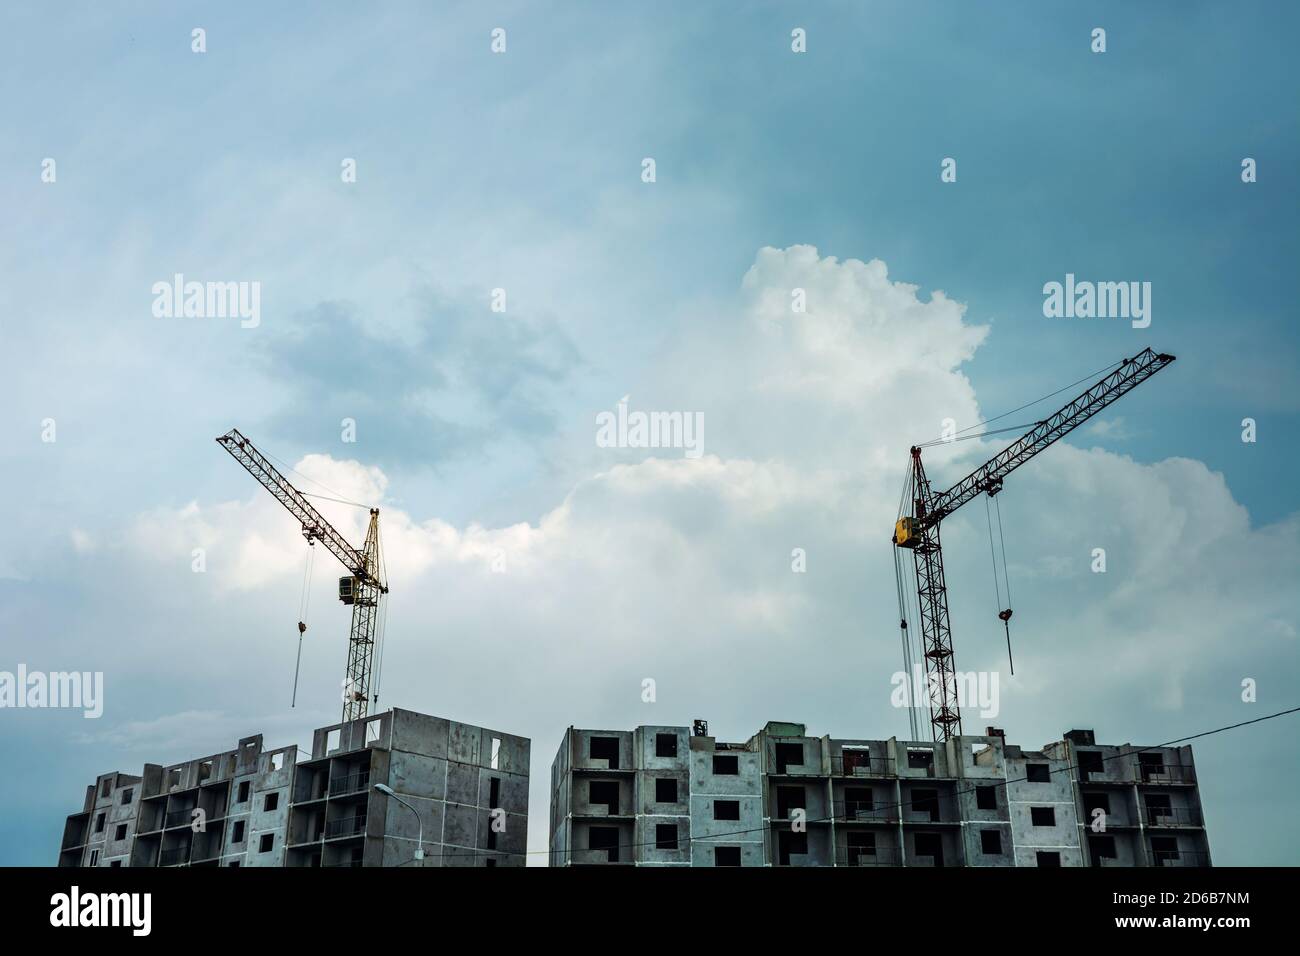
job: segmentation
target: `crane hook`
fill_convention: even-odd
[[[1010,637],[1009,632],[1009,621],[1013,613],[1012,608],[1007,608],[998,613],[998,617],[1004,624],[1004,628],[1006,635],[1009,662],[1011,675],[1014,675],[1014,662],[1012,654]]]

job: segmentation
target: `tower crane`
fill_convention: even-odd
[[[362,549],[353,548],[347,541],[254,445],[235,428],[215,439],[301,523],[302,533],[310,545],[319,540],[347,569],[348,574],[339,579],[338,592],[340,601],[352,607],[352,616],[346,677],[344,681],[342,721],[366,717],[370,695],[375,648],[380,636],[380,604],[389,589],[385,582],[381,556],[378,508],[370,508],[368,527]]]
[[[912,446],[907,490],[913,514],[898,517],[891,543],[912,551],[916,576],[920,628],[934,741],[943,741],[962,732],[956,689],[956,675],[940,537],[940,522],[980,494],[997,495],[1006,476],[1175,360],[1174,356],[1148,349],[1111,367],[1111,371],[1055,413],[1032,426],[1026,434],[945,491],[935,493],[923,467],[920,446]],[[998,615],[1005,623],[1011,616],[1009,607]],[[906,617],[900,622],[906,639]]]

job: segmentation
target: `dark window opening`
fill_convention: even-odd
[[[1113,859],[1117,858],[1115,837],[1096,834],[1090,834],[1088,842],[1094,866],[1100,866],[1102,858]]]
[[[876,841],[876,834],[869,832],[850,831],[847,835],[848,865],[860,865],[860,858],[867,857],[875,857],[877,852]]]
[[[1109,803],[1108,794],[1104,793],[1090,792],[1083,793],[1083,800],[1086,814],[1090,823],[1092,818],[1094,810],[1099,809],[1105,814],[1109,814]]]
[[[714,820],[740,820],[740,806],[739,801],[729,800],[714,800]]]
[[[248,781],[239,782],[236,803],[244,803],[249,800],[250,782]]]
[[[933,771],[934,761],[934,751],[927,748],[908,749],[908,765],[909,769],[920,769],[929,771]]]
[[[274,841],[274,835],[269,833],[262,835],[259,839],[259,853],[265,853],[269,852],[273,849]]]
[[[981,830],[981,849],[983,854],[988,855],[998,855],[1002,853],[1001,844],[1001,835],[999,830]]]
[[[777,804],[777,817],[783,820],[789,819],[793,810],[798,809],[806,809],[806,799],[805,788],[801,786],[780,786],[776,788]]]
[[[714,851],[714,858],[715,866],[720,867],[737,867],[741,866],[741,854],[740,847],[732,846],[717,846]]]
[[[1055,826],[1055,811],[1053,807],[1031,807],[1031,822],[1034,827]]]
[[[861,768],[869,771],[871,764],[870,750],[866,748],[853,748],[845,747],[842,752],[843,771],[845,775],[852,775],[856,769]]]
[[[807,832],[794,832],[790,830],[781,830],[778,837],[778,865],[789,866],[793,855],[806,855],[808,851]]]
[[[1151,845],[1155,866],[1163,866],[1168,862],[1179,860],[1180,854],[1176,838],[1170,837],[1151,837]]]
[[[485,867],[496,867],[496,859],[492,858],[488,858],[490,859],[485,860]]]
[[[100,813],[96,816],[95,823],[94,832],[98,833],[103,831],[105,826],[106,816],[104,813]]]
[[[106,798],[110,796],[112,787],[112,782],[111,778],[103,781],[101,785],[101,797]]]
[[[845,795],[846,799],[845,803],[846,817],[850,819],[854,819],[861,815],[869,815],[874,809],[873,789],[869,788],[852,787],[854,788],[846,788]]]
[[[590,742],[590,758],[594,760],[608,760],[608,769],[619,769],[619,738],[607,737],[591,737]]]
[[[1103,756],[1100,751],[1077,751],[1079,769],[1086,775],[1094,773],[1103,774],[1105,770]]]
[[[1169,794],[1144,794],[1144,802],[1148,816],[1153,819],[1157,819],[1173,815]]]
[[[236,868],[240,867],[240,861],[232,861],[227,866],[230,867]]]
[[[1165,770],[1163,754],[1145,752],[1138,755],[1142,779],[1145,780],[1151,777],[1164,775]]]
[[[116,825],[115,831],[114,840],[119,841],[126,839],[128,826],[124,823]]]
[[[241,843],[244,841],[245,827],[245,821],[235,821],[233,826],[231,843]]]
[[[804,762],[804,748],[802,743],[775,743],[775,755],[778,773],[785,773],[788,767],[795,766],[802,766]]]
[[[1048,783],[1051,779],[1050,768],[1048,764],[1035,763],[1031,763],[1026,765],[1026,778],[1028,782],[1041,783]]]
[[[982,810],[996,810],[998,807],[996,786],[976,786],[976,797],[977,809]]]
[[[278,802],[279,792],[273,792],[266,795],[264,801],[264,811],[268,812],[275,811],[278,807]]]
[[[656,802],[661,803],[676,803],[678,798],[678,791],[677,780],[674,778],[656,778],[655,787]]]
[[[914,840],[916,855],[932,857],[934,867],[943,867],[943,853],[941,836],[934,833],[916,833]]]
[[[1036,863],[1038,867],[1053,867],[1058,868],[1061,866],[1060,857],[1060,853],[1055,851],[1038,851],[1036,854]]]
[[[133,788],[128,788],[122,792],[120,803],[122,805],[126,805],[130,804],[133,798],[134,790]]]
[[[500,806],[500,778],[490,778],[489,799],[489,809],[495,809]]]
[[[675,758],[677,755],[677,735],[669,733],[660,733],[656,735],[656,756],[662,758]]]
[[[609,814],[618,814],[620,802],[619,795],[619,786],[618,782],[602,781],[590,781],[589,786],[589,801],[593,807],[602,805],[606,807]]]
[[[674,824],[656,824],[656,850],[678,851],[678,826]]]
[[[937,790],[925,789],[916,789],[911,792],[913,797],[912,806],[913,812],[927,814],[932,822],[940,821],[940,804]]]
[[[619,862],[619,830],[614,827],[590,827],[588,845],[591,851],[607,851],[607,861],[613,863]]]
[[[713,775],[739,775],[739,758],[735,755],[715,755],[713,758]]]

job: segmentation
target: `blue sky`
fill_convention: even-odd
[[[1005,502],[1026,663],[999,719],[1014,740],[1035,747],[1072,726],[1096,726],[1099,739],[1152,743],[1296,705],[1297,339],[1291,270],[1297,257],[1295,10],[1286,4],[668,3],[649,6],[492,4],[35,6],[3,13],[0,296],[6,339],[0,590],[8,605],[0,666],[105,671],[106,716],[5,712],[0,758],[31,769],[0,784],[0,863],[50,863],[62,821],[94,774],[217,751],[253,731],[287,743],[331,720],[345,624],[320,563],[305,685],[323,688],[318,707],[285,708],[302,565],[294,526],[211,441],[232,426],[328,483],[379,496],[393,516],[392,702],[533,737],[533,846],[544,845],[545,776],[564,727],[710,721],[722,737],[745,738],[767,719],[803,719],[818,735],[905,733],[885,697],[897,650],[887,536],[909,443],[1008,409],[1150,345],[1179,356],[1174,366],[1010,482]],[[1294,863],[1294,726],[1278,721],[1196,744],[1216,861]],[[999,667],[981,523],[965,517],[947,533],[959,661]],[[703,462],[594,446],[594,416],[628,394],[634,407],[702,411],[708,424]],[[261,324],[153,317],[150,287],[174,275],[262,283]],[[1153,283],[1153,323],[1044,318],[1041,287],[1065,276]],[[812,326],[786,328],[764,303],[799,282],[813,291]],[[876,260],[916,291],[915,304],[847,263]],[[996,444],[931,470],[954,481]],[[1086,568],[1095,545],[1112,556],[1104,587]],[[209,548],[211,574],[189,573],[194,542]],[[791,581],[789,553],[809,549],[809,575]],[[647,673],[662,687],[653,712],[638,697]],[[483,556],[509,552],[511,572],[491,577]],[[1245,676],[1262,679],[1258,705],[1238,700]],[[339,443],[341,418],[358,420],[358,443]],[[488,51],[492,28],[507,29],[507,53]],[[807,30],[808,53],[790,52],[792,28]],[[1241,183],[1242,158],[1258,161],[1258,183]],[[496,287],[509,293],[504,316],[487,308]],[[959,316],[931,301],[932,289],[966,308]],[[207,53],[190,52],[192,28],[207,30]],[[944,157],[957,159],[957,182],[939,182]],[[1089,52],[1095,26],[1107,29],[1107,52]],[[1258,421],[1258,442],[1240,441],[1244,417]],[[43,419],[57,421],[58,442],[40,442]],[[656,183],[641,182],[642,158],[656,159]],[[357,159],[357,182],[339,180],[346,157]],[[45,157],[57,161],[56,183],[39,178]]]

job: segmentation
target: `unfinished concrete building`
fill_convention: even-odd
[[[525,863],[530,742],[525,738],[395,708],[381,714],[315,730],[310,756],[300,759],[298,747],[264,750],[261,735],[241,739],[236,749],[170,766],[147,764],[141,777],[115,772],[101,776],[87,791],[82,810],[67,817],[58,863],[63,866],[517,866]]]
[[[1073,731],[1037,752],[1007,744],[998,729],[941,742],[810,737],[801,723],[770,722],[745,743],[723,743],[709,736],[705,721],[692,727],[642,726],[633,731],[567,730],[551,769],[550,865],[737,866],[1206,866],[1210,861],[1190,747],[1164,748],[1096,745],[1091,731]]]

